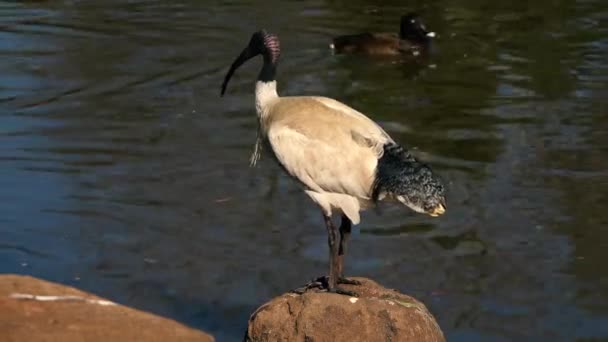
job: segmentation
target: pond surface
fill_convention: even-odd
[[[75,286],[134,307],[167,316],[214,334],[219,341],[240,340],[250,311],[268,299],[299,286],[327,270],[326,233],[318,209],[267,155],[253,170],[247,166],[256,136],[253,87],[260,61],[251,62],[237,72],[224,99],[219,97],[220,85],[227,68],[255,30],[264,27],[281,36],[283,52],[279,69],[279,92],[284,95],[325,95],[342,101],[367,114],[436,169],[449,184],[448,213],[437,220],[392,206],[366,212],[355,233],[347,261],[348,274],[368,277],[423,300],[435,314],[449,341],[608,341],[608,24],[608,5],[603,0],[491,2],[476,0],[420,2],[322,1],[115,1],[0,1],[0,267],[0,272],[29,274]],[[364,31],[397,31],[399,16],[412,9],[421,13],[428,27],[439,34],[432,57],[414,64],[394,60],[332,55],[327,46],[331,36]]]

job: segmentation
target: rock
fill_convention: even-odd
[[[213,337],[201,331],[187,327],[175,321],[123,306],[74,288],[26,276],[14,275],[0,275],[0,329],[3,341],[35,341],[39,342],[52,341],[70,342],[81,341],[93,342],[102,341],[198,341],[207,342],[214,341]]]
[[[330,293],[309,291],[301,295],[288,293],[275,298],[258,308],[251,316],[244,341],[258,342],[275,341],[304,341],[308,342],[341,341],[349,342],[362,341],[444,342],[445,338],[435,319],[421,302],[411,297],[383,287],[371,280],[363,278],[354,278],[363,284],[358,286],[342,285],[344,289],[357,292],[359,298]]]

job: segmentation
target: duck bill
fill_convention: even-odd
[[[221,96],[224,96],[229,81],[232,76],[237,69],[248,60],[258,55],[252,52],[248,45],[235,60],[232,64],[230,68],[223,81],[221,91]]]
[[[431,31],[432,32],[427,32],[426,35],[426,37],[433,38],[437,37],[436,36],[436,33]]]

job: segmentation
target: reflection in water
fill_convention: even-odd
[[[578,340],[608,339],[608,274],[603,264],[608,254],[608,215],[604,209],[608,194],[607,133],[605,106],[607,31],[599,22],[608,14],[601,1],[522,2],[494,3],[471,1],[422,3],[408,7],[395,1],[379,6],[363,1],[312,1],[298,2],[234,3],[89,1],[85,2],[36,2],[0,4],[0,147],[0,230],[0,271],[33,274],[89,290],[126,304],[165,315],[214,333],[219,340],[240,338],[249,312],[264,300],[298,286],[326,269],[325,233],[318,210],[266,156],[254,170],[246,167],[256,134],[252,89],[257,66],[241,69],[226,98],[219,99],[219,87],[226,68],[253,30],[265,27],[279,34],[284,49],[278,81],[281,94],[327,95],[349,104],[375,118],[396,138],[438,169],[449,185],[448,214],[434,221],[391,206],[368,212],[352,244],[349,271],[415,295],[428,304],[451,341]],[[393,31],[400,15],[416,9],[439,36],[433,56],[421,64],[353,56],[332,56],[326,45],[332,36],[368,30]]]

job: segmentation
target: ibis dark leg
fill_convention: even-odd
[[[326,277],[321,277],[304,286],[303,288],[295,289],[294,292],[302,294],[309,290],[314,288],[327,290],[329,292],[352,296],[357,296],[356,293],[342,289],[337,286],[338,283],[357,284],[359,282],[342,281],[340,274],[341,274],[340,250],[345,251],[346,243],[350,229],[350,220],[344,228],[344,234],[342,231],[342,225],[344,225],[344,220],[341,226],[340,241],[338,241],[338,230],[333,223],[330,216],[323,214],[328,234],[329,258],[329,275]],[[345,235],[346,232],[346,238],[343,245],[342,239]]]
[[[324,218],[327,230],[328,235],[329,257],[329,265],[328,286],[328,290],[330,291],[336,288],[340,270],[339,259],[338,252],[339,254],[339,248],[337,238],[337,230],[331,219],[331,217],[324,214]]]
[[[341,289],[337,286],[340,276],[339,248],[340,248],[338,240],[338,230],[333,223],[330,216],[324,214],[324,218],[328,233],[329,259],[329,274],[327,278],[327,291],[351,296],[358,296],[353,292]]]
[[[350,219],[346,216],[342,214],[340,229],[339,227],[340,237],[340,241],[338,251],[338,283],[354,285],[360,285],[359,281],[348,279],[344,277],[344,260],[347,248],[348,240],[350,236],[352,228],[352,223]]]

